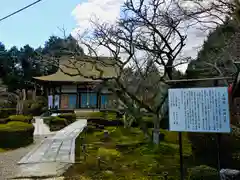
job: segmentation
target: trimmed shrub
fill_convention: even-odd
[[[50,116],[46,117],[44,117],[43,120],[43,122],[49,126],[52,118],[52,116],[48,117]]]
[[[217,138],[216,134],[204,133],[188,133],[188,136],[192,146],[192,152],[196,163],[201,164],[205,164],[213,167],[217,167]],[[238,128],[233,128],[232,126],[232,132],[229,134],[222,134],[221,136],[220,143],[221,153],[220,151],[221,163],[221,167],[225,168],[229,168],[236,169],[240,167],[240,160],[239,162],[236,158],[235,160],[234,154],[240,151],[240,129]]]
[[[41,104],[37,103],[32,103],[29,109],[29,113],[35,116],[41,115],[43,112],[43,106]]]
[[[0,124],[5,124],[9,122],[9,119],[7,118],[2,118],[4,119],[0,119]]]
[[[76,114],[74,113],[66,113],[58,115],[58,117],[63,118],[67,120],[68,124],[72,123],[76,121]]]
[[[99,118],[102,119],[100,118],[104,119],[104,113],[102,112],[88,112],[90,113],[86,114],[86,117],[89,118]]]
[[[60,113],[58,114],[65,113],[74,113],[74,110],[68,109],[51,109],[50,111],[53,113]]]
[[[98,119],[115,120],[122,119],[123,114],[121,114],[121,113],[117,111],[101,110],[100,112],[84,111],[78,111],[76,112],[76,116],[80,118],[94,119]]]
[[[8,119],[11,121],[18,121],[27,123],[31,123],[33,119],[33,117],[32,116],[18,115],[11,115],[11,117],[10,115]]]
[[[24,101],[23,110],[23,114],[30,114],[34,116],[38,116],[42,114],[43,113],[45,109],[43,108],[47,106],[47,102],[46,98],[39,96],[35,98],[37,99],[35,100],[26,100]]]
[[[189,171],[189,179],[194,180],[219,180],[218,174],[217,170],[211,167],[203,165],[199,165],[201,166],[197,166],[193,168],[190,168]]]
[[[62,129],[68,125],[68,123],[66,119],[58,117],[56,117],[52,119],[51,122],[50,127],[50,131],[57,131]]]
[[[4,108],[0,109],[0,118],[7,118],[11,115],[17,114],[16,113],[16,108]]]
[[[36,101],[33,101],[33,102],[30,107],[30,113],[35,116],[38,116],[45,112],[47,109],[48,111],[47,104],[48,106],[47,99],[45,97],[41,96],[37,96],[36,99]]]
[[[30,114],[30,110],[31,106],[35,101],[31,100],[24,100],[23,103],[23,108],[22,112],[25,116],[26,115]]]
[[[88,123],[100,125],[107,126],[122,126],[124,125],[122,121],[120,120],[108,120],[101,118],[89,118],[88,120],[87,118]]]
[[[68,125],[68,121],[64,118],[61,118],[57,116],[49,116],[51,117],[47,117],[42,120],[44,120],[44,124],[45,122],[49,127],[51,132],[52,131],[57,131],[62,129]]]
[[[0,124],[0,147],[3,148],[17,148],[26,146],[32,143],[33,143],[34,139],[33,140],[34,127],[32,124],[28,124],[23,122],[9,122],[6,124]]]

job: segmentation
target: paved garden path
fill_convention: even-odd
[[[18,162],[20,171],[18,172],[17,177],[54,177],[62,175],[68,167],[69,168],[75,161],[75,140],[82,131],[87,124],[87,120],[79,120],[59,131],[53,136],[47,138],[34,148],[25,156]]]
[[[23,178],[38,177],[53,177],[60,175],[73,163],[75,158],[74,153],[75,143],[73,143],[73,139],[75,139],[84,128],[88,122],[85,120],[79,120],[55,134],[51,133],[46,127],[41,118],[37,118],[34,124],[35,128],[34,144],[30,145],[30,146],[7,152],[3,153],[0,153],[0,180],[10,179],[13,177]],[[55,177],[50,179],[56,179]]]
[[[40,117],[35,117],[35,123],[33,123],[34,127],[35,127],[34,134],[35,135],[44,135],[51,134],[51,133],[48,126],[44,123],[42,118]]]
[[[9,179],[14,176],[18,173],[18,166],[17,164],[19,160],[33,148],[41,142],[45,137],[46,136],[38,136],[34,138],[34,144],[31,145],[26,147],[17,149],[15,150],[2,153],[0,153],[0,180],[5,180]],[[48,136],[50,136],[49,134]]]

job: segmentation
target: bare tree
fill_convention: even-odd
[[[93,21],[94,30],[91,34],[79,35],[80,44],[84,44],[88,49],[91,56],[95,57],[97,63],[92,63],[94,69],[99,71],[98,75],[90,76],[90,78],[103,80],[110,90],[115,93],[124,105],[127,112],[139,122],[143,131],[147,134],[147,128],[143,122],[143,110],[151,113],[154,117],[154,142],[159,144],[159,133],[160,123],[163,117],[164,106],[167,98],[167,84],[164,83],[164,80],[174,78],[175,67],[188,62],[188,59],[179,58],[179,55],[185,45],[186,35],[183,30],[184,24],[183,20],[180,16],[182,12],[178,5],[175,1],[155,0],[127,0],[124,4],[122,8],[121,18],[114,25],[105,23],[100,23]],[[104,48],[108,50],[112,56],[111,63],[114,63],[118,76],[113,78],[107,78],[103,76],[103,73],[98,63],[107,65],[110,61],[102,62],[97,48]],[[68,74],[72,76],[79,75],[89,78],[90,75],[82,74],[75,62],[71,61],[74,66],[68,67],[75,69],[76,74]]]
[[[185,0],[183,1],[178,1],[178,5],[181,10],[182,8],[182,17],[184,17],[189,22],[189,26],[195,26],[204,31],[213,29],[214,30],[218,25],[223,24],[226,20],[227,19],[237,20],[239,23],[240,17],[240,4],[239,0],[189,0]]]

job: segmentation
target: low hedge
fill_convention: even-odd
[[[1,109],[0,110],[0,118],[7,118],[11,115],[16,114],[16,108],[3,108]]]
[[[103,118],[104,117],[104,113],[103,112],[99,112],[85,111],[77,111],[75,112],[77,117],[80,118]]]
[[[44,120],[44,124],[45,122],[49,127],[51,132],[52,131],[57,131],[62,129],[68,125],[69,124],[67,120],[65,118],[61,118],[57,116],[49,116],[51,117],[47,117],[42,120]]]
[[[107,111],[94,112],[88,111],[90,112],[86,111],[82,111],[76,112],[76,116],[80,118],[86,118],[88,119],[93,118],[97,118],[109,120],[117,120],[122,118],[122,117],[118,112],[110,111],[109,111],[105,110]]]
[[[61,113],[59,114],[64,113],[74,113],[74,110],[68,109],[51,109],[50,111],[53,113],[58,113],[56,114]]]
[[[122,126],[124,125],[122,120],[109,120],[102,118],[89,118],[88,120],[87,118],[88,124],[94,124],[106,126]]]
[[[74,113],[66,113],[58,115],[58,117],[63,118],[67,120],[68,124],[72,123],[76,121],[76,114]]]
[[[189,179],[194,180],[219,180],[219,176],[217,170],[211,167],[203,165],[199,165],[201,166],[197,166],[189,169]]]
[[[33,117],[32,116],[18,115],[11,115],[11,117],[10,115],[8,119],[11,121],[18,121],[27,123],[31,123],[33,119]]]
[[[42,114],[44,112],[43,108],[44,108],[42,104],[38,103],[34,103],[30,105],[29,112],[31,114],[34,116],[38,116]]]
[[[227,134],[221,134],[220,142],[218,142],[217,135],[216,134],[204,133],[187,133],[188,135],[188,139],[190,140],[192,148],[192,153],[196,163],[199,164],[204,164],[212,167],[216,167],[217,165],[216,156],[217,158],[217,151],[216,144],[219,143],[219,145],[221,149],[221,167],[227,167],[230,169],[238,169],[240,166],[240,162],[238,158],[240,150],[240,128],[233,126],[231,126],[231,133]]]
[[[34,126],[31,124],[26,123],[22,122],[18,122],[14,121],[13,122],[9,122],[6,124],[0,124],[0,148],[8,148],[12,149],[26,146],[32,143],[33,143],[34,139],[33,140]]]

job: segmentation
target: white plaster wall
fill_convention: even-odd
[[[77,85],[62,85],[62,90],[61,88],[62,93],[76,93],[77,91]]]

